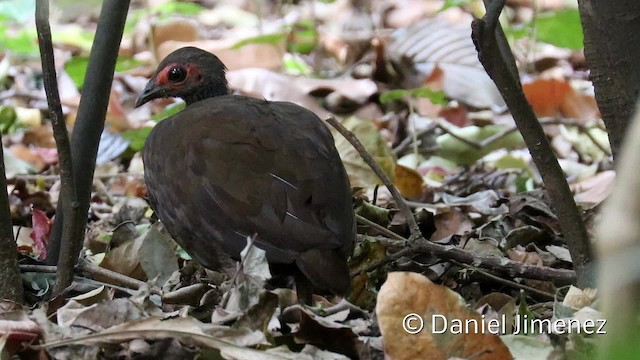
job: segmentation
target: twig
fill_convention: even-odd
[[[144,287],[149,286],[144,281],[138,280],[111,270],[110,270],[96,266],[85,260],[81,260],[78,266],[78,269],[93,275],[97,275],[109,280],[108,282],[113,284],[126,286],[127,287],[138,290]],[[161,294],[161,291],[155,287],[151,287],[150,292],[154,294]]]
[[[402,196],[392,182],[376,162],[366,150],[362,144],[355,135],[338,122],[333,115],[329,115],[327,122],[334,127],[337,131],[341,133],[344,138],[349,141],[358,152],[362,158],[376,174],[390,192],[396,203],[396,204],[408,223],[411,236],[410,240],[414,240],[420,237],[421,234],[412,212],[405,202]]]
[[[77,210],[79,214],[87,214],[90,202],[91,191],[99,141],[104,126],[104,122],[111,89],[117,56],[129,6],[131,0],[105,0],[103,3],[90,56],[74,129],[71,146],[76,194],[79,205]],[[56,214],[56,218],[51,233],[46,263],[53,264],[57,261],[61,246],[64,218],[69,215],[59,202]],[[72,243],[70,252],[76,257],[81,251],[87,216],[77,216],[69,239]]]
[[[42,265],[24,264],[20,264],[19,267],[20,271],[25,272],[51,273],[53,273],[57,272],[57,266]]]
[[[407,241],[407,239],[396,233],[370,220],[360,215],[356,214],[356,220],[360,223],[371,227],[377,230],[381,233],[386,235],[393,239],[403,241]]]
[[[589,237],[563,172],[547,140],[544,132],[530,105],[525,98],[517,73],[513,73],[515,61],[508,45],[502,41],[504,34],[498,24],[498,18],[506,0],[487,1],[487,14],[481,19],[477,19],[472,22],[472,39],[478,52],[478,56],[486,71],[496,84],[511,112],[530,152],[533,160],[541,175],[559,221],[571,255],[577,276],[577,286],[582,287],[588,287],[594,284],[594,272],[591,268],[593,254]]]
[[[122,286],[123,286],[129,289],[138,290],[147,285],[145,282],[133,278],[113,271],[93,265],[85,260],[81,260],[78,266],[73,270],[83,271],[89,274],[101,276],[109,281],[107,283],[90,279],[98,284],[125,290]],[[26,264],[20,264],[19,268],[21,272],[57,273],[57,266]],[[155,294],[161,294],[161,290],[157,288],[153,287],[149,290]]]
[[[361,223],[369,226],[398,241],[399,244],[407,244],[408,246],[377,261],[371,264],[366,268],[355,272],[351,274],[352,277],[365,272],[369,272],[405,256],[411,255],[413,253],[425,253],[433,255],[445,260],[454,261],[457,263],[472,265],[479,268],[491,269],[515,277],[542,280],[553,280],[563,282],[571,282],[575,280],[575,272],[571,270],[559,269],[529,265],[513,261],[507,258],[495,256],[477,255],[455,247],[442,245],[432,242],[421,237],[415,241],[410,242],[405,238],[363,217],[356,215],[357,221]]]
[[[539,296],[546,299],[552,300],[556,299],[555,298],[554,294],[542,291],[526,285],[517,283],[511,280],[505,279],[495,275],[471,265],[459,263],[455,261],[452,261],[453,263],[471,270],[476,273],[481,275],[496,282],[513,288],[523,290]]]
[[[62,226],[62,238],[67,240],[60,244],[56,281],[53,292],[55,296],[72,283],[73,271],[78,254],[75,250],[74,242],[83,241],[75,239],[81,234],[73,231],[73,226],[78,216],[78,203],[75,185],[69,138],[63,114],[59,95],[49,20],[49,0],[38,0],[36,4],[36,23],[43,73],[43,80],[48,103],[54,138],[56,143],[60,165],[61,191],[60,198],[61,208],[66,214]]]
[[[57,181],[60,177],[60,175],[26,175],[20,174],[15,176],[15,180],[36,181],[40,180],[49,181]],[[109,179],[124,176],[128,176],[142,178],[144,177],[144,174],[140,173],[124,172],[119,173],[111,174],[102,174],[98,175],[97,173],[94,177],[96,179]]]
[[[481,141],[477,141],[458,135],[445,121],[437,121],[437,127],[456,139],[476,149],[482,149],[518,130],[518,126],[512,126],[484,139]],[[612,154],[606,147],[599,143],[597,139],[591,134],[588,127],[580,123],[574,119],[564,118],[541,118],[539,121],[540,125],[544,126],[549,125],[558,125],[573,126],[578,128],[578,130],[587,135],[592,142],[604,153],[608,156]],[[412,138],[406,138],[410,140]]]
[[[1,132],[0,134],[0,257],[1,261],[0,270],[0,299],[5,299],[13,301],[17,303],[22,303],[24,294],[23,290],[22,281],[18,267],[18,253],[14,237],[9,198],[7,191],[7,182],[6,177]]]
[[[209,285],[202,283],[199,283],[183,287],[177,290],[163,294],[162,297],[162,304],[182,304],[190,300],[201,297],[204,293],[210,289]]]
[[[608,156],[612,156],[610,150],[598,142],[590,132],[590,128],[578,122],[577,120],[568,118],[542,118],[538,120],[542,126],[551,125],[561,125],[577,127],[579,131],[583,133],[604,153]],[[479,143],[480,146],[485,147],[498,140],[518,130],[517,126],[513,126],[493,135],[485,139]]]
[[[428,127],[419,131],[413,137],[407,137],[399,144],[392,150],[395,155],[400,154],[415,142],[419,141],[420,138],[429,133],[433,131],[436,127],[435,123],[434,125]]]

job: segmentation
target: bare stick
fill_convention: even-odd
[[[438,121],[436,125],[439,128],[456,139],[476,149],[480,149],[484,148],[518,130],[518,126],[513,126],[505,129],[493,135],[488,137],[481,141],[466,138],[457,134],[450,125],[443,121]],[[544,126],[549,125],[558,125],[573,126],[578,128],[578,130],[587,135],[592,142],[604,153],[608,156],[611,156],[611,151],[601,144],[598,141],[590,132],[588,127],[580,123],[574,119],[562,118],[544,118],[539,120],[540,125]]]
[[[496,282],[513,288],[523,290],[535,294],[548,300],[554,300],[556,295],[546,292],[542,291],[526,285],[517,283],[511,280],[500,277],[483,270],[471,265],[454,262],[460,266],[464,267],[484,277],[492,280]]]
[[[503,40],[504,34],[498,24],[498,18],[506,0],[486,0],[487,14],[481,19],[477,19],[472,22],[472,39],[476,47],[480,61],[489,75],[496,84],[511,112],[532,156],[533,160],[541,175],[559,221],[571,255],[577,276],[577,286],[582,287],[594,286],[594,272],[591,267],[593,256],[589,237],[563,172],[559,165],[547,140],[544,132],[530,105],[525,98],[517,73],[513,73],[515,61],[508,45]]]
[[[96,266],[85,260],[81,260],[79,266],[79,270],[89,273],[93,275],[98,275],[104,278],[108,279],[108,283],[125,286],[129,288],[138,290],[148,285],[144,281],[138,280],[111,270],[110,270]],[[158,288],[152,287],[150,291],[155,294],[160,294],[161,292]]]
[[[99,141],[103,128],[113,77],[116,61],[130,0],[104,0],[86,72],[86,76],[78,111],[77,119],[74,126],[71,148],[77,199],[79,204],[78,213],[82,215],[76,217],[69,239],[72,243],[70,256],[77,257],[81,249],[86,225],[86,215],[89,208],[92,184]],[[51,234],[46,262],[51,265],[57,261],[61,248],[64,219],[68,215],[59,203],[56,213],[56,217]]]
[[[552,281],[571,282],[575,280],[576,273],[572,270],[558,269],[524,264],[516,262],[504,257],[481,255],[474,254],[452,246],[441,245],[427,240],[422,237],[415,241],[411,242],[399,235],[361,216],[356,216],[358,222],[369,226],[381,232],[402,244],[404,242],[410,245],[373,263],[365,269],[352,273],[352,277],[365,272],[369,272],[396,260],[404,256],[409,256],[414,253],[426,253],[447,260],[452,260],[456,262],[474,266],[475,267],[489,269],[515,277]]]
[[[66,215],[63,220],[62,229],[62,238],[66,240],[60,244],[56,281],[54,288],[54,296],[71,284],[73,277],[73,268],[77,260],[78,252],[74,250],[73,242],[78,234],[73,234],[73,225],[77,218],[79,205],[77,199],[74,178],[69,137],[64,119],[59,95],[49,20],[49,0],[38,0],[36,4],[36,23],[43,73],[43,80],[53,129],[53,133],[59,156],[60,167],[61,189],[60,199],[62,208]]]
[[[23,292],[22,281],[18,267],[18,253],[14,237],[9,199],[7,191],[7,184],[5,172],[2,138],[0,133],[0,285],[0,299],[7,299],[21,304],[23,300]]]
[[[359,153],[362,158],[376,174],[386,187],[387,187],[395,201],[400,211],[405,217],[408,224],[411,235],[410,240],[414,240],[422,236],[411,210],[405,202],[404,199],[392,182],[376,162],[366,150],[362,144],[355,135],[338,122],[333,115],[329,115],[329,117],[326,121],[345,137]]]

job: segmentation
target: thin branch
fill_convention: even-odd
[[[507,279],[497,276],[479,268],[468,264],[464,264],[453,261],[453,263],[468,269],[484,277],[506,286],[517,289],[526,291],[532,294],[534,294],[546,299],[551,300],[555,300],[555,295],[544,291],[542,291],[526,285],[517,283],[511,280]]]
[[[44,265],[26,264],[20,264],[19,267],[20,271],[25,272],[51,273],[56,273],[57,271],[57,266]]]
[[[204,293],[212,289],[209,285],[202,283],[197,283],[192,285],[186,286],[174,291],[168,293],[164,293],[161,298],[163,304],[182,304],[190,302],[193,302],[194,299],[200,299]]]
[[[414,145],[414,142],[419,142],[422,137],[429,133],[433,132],[437,125],[434,124],[426,128],[420,130],[414,135],[416,136],[407,137],[399,144],[392,150],[394,154],[398,155],[408,148],[410,146]]]
[[[90,201],[91,191],[99,141],[104,127],[104,122],[110,95],[115,66],[129,6],[131,0],[104,0],[102,7],[91,52],[73,133],[71,148],[77,199],[79,204],[78,213],[84,215],[76,217],[69,238],[71,242],[71,253],[77,257],[82,247],[87,217]],[[59,203],[56,213],[56,217],[50,239],[47,260],[47,264],[54,264],[58,258],[62,237],[64,218],[69,216]]]
[[[96,266],[85,260],[81,260],[78,267],[78,270],[86,272],[95,276],[97,275],[109,281],[106,282],[127,287],[138,290],[144,287],[148,286],[146,282],[127,276],[111,270]],[[155,287],[151,287],[150,292],[154,294],[161,294],[161,291]]]
[[[438,244],[425,239],[421,237],[414,241],[410,242],[403,237],[367,219],[357,215],[356,218],[359,223],[367,225],[396,240],[401,244],[408,244],[404,248],[381,259],[371,264],[366,268],[358,271],[351,274],[352,277],[362,273],[372,271],[404,256],[409,256],[416,253],[424,253],[436,256],[441,259],[452,261],[473,266],[479,268],[489,269],[503,274],[507,274],[513,277],[517,277],[540,280],[567,282],[571,282],[575,281],[575,272],[571,270],[559,269],[523,264],[504,257],[474,254],[451,245],[447,246]]]
[[[60,179],[60,175],[33,175],[19,174],[15,176],[15,180],[36,181],[42,181],[40,180],[49,181],[56,181]],[[102,180],[128,176],[139,178],[144,178],[144,173],[120,172],[121,173],[109,174],[105,174],[95,175],[93,179],[100,179]]]
[[[512,126],[501,131],[480,141],[466,138],[457,134],[447,122],[437,119],[436,126],[456,139],[476,149],[482,149],[518,130],[518,126]],[[590,132],[590,128],[578,122],[577,120],[568,118],[543,118],[539,120],[540,125],[544,126],[551,125],[561,125],[577,127],[579,131],[585,134],[594,144],[597,147],[609,157],[611,154],[610,150],[598,142],[598,141]],[[410,140],[412,138],[406,138]]]
[[[23,292],[22,281],[18,267],[18,253],[14,237],[12,220],[6,179],[2,141],[2,137],[0,133],[0,285],[0,299],[7,299],[21,304],[23,300]]]
[[[407,241],[407,239],[396,233],[360,215],[356,214],[356,218],[357,222],[361,223],[361,224],[369,226],[377,230],[381,233],[388,236],[393,239],[396,240],[403,241]]]
[[[362,158],[376,174],[390,192],[403,216],[405,217],[408,224],[411,235],[410,241],[422,237],[416,221],[411,210],[405,202],[402,196],[392,182],[376,162],[366,150],[362,144],[355,135],[338,122],[332,114],[326,121],[336,129],[356,149]]]
[[[53,129],[53,133],[59,155],[61,186],[60,200],[62,209],[66,214],[62,226],[62,238],[67,240],[60,244],[56,282],[54,289],[54,296],[71,284],[73,277],[73,268],[77,260],[78,252],[74,251],[73,240],[73,225],[78,216],[78,205],[73,170],[69,137],[63,115],[57,83],[57,79],[49,21],[49,0],[38,0],[36,4],[36,23],[43,73],[43,80]]]
[[[508,45],[502,41],[504,34],[498,24],[498,18],[506,0],[494,0],[487,5],[487,14],[481,19],[477,19],[472,22],[472,39],[478,52],[478,56],[486,71],[496,84],[511,112],[530,152],[533,160],[541,175],[559,221],[571,255],[577,276],[577,285],[581,287],[593,286],[595,280],[592,265],[593,254],[590,240],[583,221],[574,200],[568,184],[543,130],[524,94],[517,73],[513,74],[512,70],[515,65],[515,61]]]

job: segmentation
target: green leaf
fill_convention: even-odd
[[[441,12],[448,9],[452,7],[462,7],[470,4],[475,0],[445,0],[444,4],[442,6],[437,12]]]
[[[241,40],[232,46],[231,49],[238,49],[246,45],[259,43],[274,44],[284,40],[286,35],[283,33],[274,33],[276,34],[271,34],[253,37],[248,38]]]
[[[183,102],[179,102],[168,105],[165,108],[161,113],[150,116],[152,120],[158,122],[163,120],[169,117],[174,115],[183,109],[187,105]]]
[[[293,75],[307,75],[311,74],[312,70],[310,66],[308,65],[298,56],[287,53],[284,57],[283,64],[286,73]]]
[[[56,28],[56,30],[52,32],[52,39],[55,44],[65,44],[77,46],[81,48],[86,51],[90,51],[93,41],[94,33],[74,24],[75,25],[69,25]]]
[[[424,88],[419,88],[411,90],[411,96],[418,98],[427,98],[433,103],[437,105],[446,105],[446,95],[441,91],[434,91],[430,89],[422,87]]]
[[[582,49],[584,44],[583,32],[578,9],[568,9],[560,11],[540,14],[533,22],[537,32],[537,40],[557,46],[572,49]]]
[[[296,53],[307,54],[314,50],[318,43],[319,36],[316,30],[316,23],[311,20],[303,20],[293,25],[293,28],[288,37],[287,48],[288,52]]]
[[[441,91],[434,91],[430,89],[424,87],[409,90],[401,89],[396,89],[384,92],[380,96],[380,102],[383,104],[402,99],[411,97],[418,98],[428,98],[432,103],[442,105],[446,104],[446,95]]]
[[[472,164],[492,151],[503,148],[510,150],[517,149],[525,147],[524,141],[519,132],[513,132],[506,136],[499,139],[480,149],[472,146],[460,140],[448,133],[437,137],[436,141],[439,146],[438,155],[459,165],[465,165]],[[483,126],[485,127],[471,126],[449,130],[457,136],[466,139],[479,142],[504,130],[504,126],[495,125]]]
[[[13,53],[20,55],[27,55],[38,54],[39,50],[37,40],[37,35],[34,29],[28,29],[21,31],[14,36],[7,36],[6,28],[0,28],[0,30],[6,36],[0,37],[0,49],[5,49],[9,50]]]
[[[80,89],[83,85],[89,60],[89,56],[78,56],[69,60],[64,66],[65,70],[71,78],[75,85]],[[131,57],[126,57],[120,56],[117,60],[115,70],[120,72],[129,70],[142,64],[143,63]]]
[[[67,73],[75,84],[77,88],[81,88],[84,82],[88,60],[88,56],[78,56],[74,57],[65,63],[64,68]]]
[[[122,72],[130,70],[139,66],[143,65],[144,63],[132,57],[124,56],[119,56],[116,63],[115,70],[115,71],[120,72]]]
[[[152,9],[160,15],[173,16],[177,14],[188,15],[194,15],[199,13],[204,9],[201,5],[191,2],[168,2],[157,5]]]
[[[144,146],[145,141],[152,129],[152,128],[148,127],[144,127],[139,129],[127,130],[121,133],[122,137],[130,141],[129,147],[136,152],[142,150]]]
[[[3,134],[8,132],[16,122],[17,118],[16,112],[14,108],[9,106],[0,106],[0,130]]]

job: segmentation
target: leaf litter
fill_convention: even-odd
[[[159,225],[147,203],[139,153],[151,125],[181,108],[172,101],[158,101],[133,110],[133,102],[162,55],[184,45],[198,46],[217,54],[230,68],[229,81],[235,92],[266,99],[293,101],[324,117],[333,112],[358,137],[409,202],[424,237],[437,244],[540,267],[571,269],[572,263],[550,203],[541,189],[541,180],[496,89],[480,65],[471,42],[469,24],[479,7],[471,1],[452,6],[446,1],[304,1],[268,7],[260,2],[214,6],[171,0],[153,0],[147,8],[132,5],[121,48],[102,140],[82,260],[138,281],[118,282],[107,273],[93,273],[81,265],[72,286],[56,299],[48,299],[54,278],[39,265],[46,252],[46,235],[59,197],[58,160],[48,120],[36,49],[30,43],[36,36],[17,25],[32,16],[33,7],[0,8],[0,25],[6,32],[0,65],[0,118],[12,213],[30,308],[4,302],[0,317],[0,350],[10,354],[38,353],[44,358],[134,358],[145,355],[168,358],[307,359],[519,358],[538,359],[568,351],[544,336],[534,337],[513,334],[516,315],[530,314],[538,319],[599,318],[597,296],[592,289],[568,288],[552,278],[531,280],[517,274],[478,267],[416,251],[404,251],[410,231],[391,195],[347,141],[333,133],[353,187],[356,213],[368,222],[358,224],[358,241],[350,262],[353,289],[345,301],[314,295],[314,308],[299,307],[288,284],[264,287],[270,277],[263,253],[249,244],[234,274],[199,268]],[[613,177],[606,138],[579,51],[554,46],[521,31],[534,23],[528,2],[514,2],[507,28],[521,68],[525,92],[539,118],[551,120],[544,128],[559,156],[579,205],[591,219],[610,191]],[[90,1],[82,12],[61,1],[52,20],[58,72],[67,126],[72,129],[99,5]],[[438,314],[450,319],[507,319],[505,335],[434,334],[431,330],[409,335],[401,326],[403,317],[413,312],[425,319]],[[555,27],[572,20],[572,10],[546,1],[541,26]],[[586,353],[593,338],[565,338]]]

